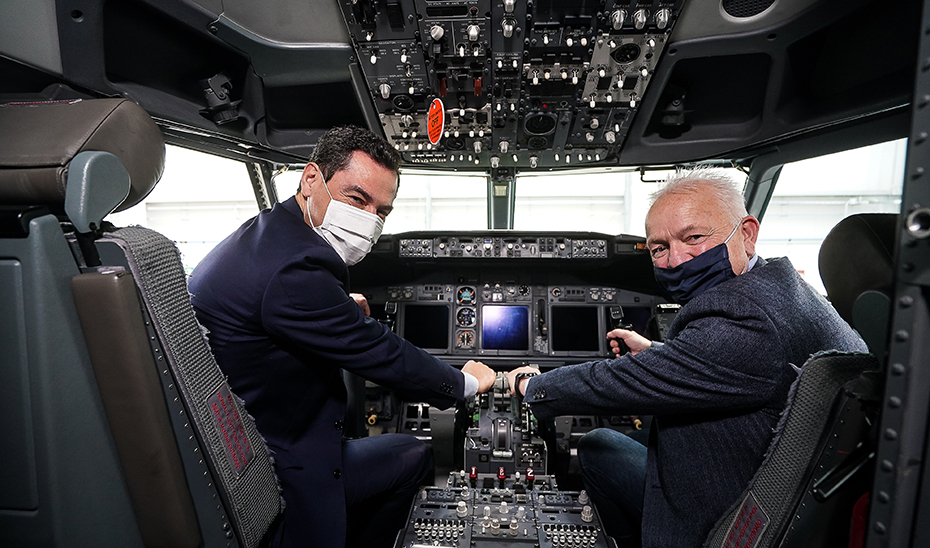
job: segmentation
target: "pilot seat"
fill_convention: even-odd
[[[0,429],[4,450],[0,452],[0,536],[1,546],[258,547],[283,508],[270,454],[241,401],[229,389],[193,313],[177,248],[165,236],[141,227],[116,229],[102,219],[112,211],[132,207],[146,196],[162,174],[166,149],[159,128],[142,108],[125,99],[8,103],[0,107],[0,359]]]

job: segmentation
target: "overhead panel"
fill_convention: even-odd
[[[403,154],[406,163],[455,168],[493,167],[540,168],[613,165],[667,42],[683,1],[579,0],[340,0],[340,4],[367,87],[387,139]],[[433,108],[432,121],[429,110],[437,98],[443,109]]]

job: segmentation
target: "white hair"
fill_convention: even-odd
[[[663,196],[671,194],[710,193],[725,210],[731,221],[735,224],[748,215],[743,196],[735,181],[725,173],[718,169],[706,168],[699,168],[685,172],[682,172],[669,177],[665,184],[650,196],[650,207]]]

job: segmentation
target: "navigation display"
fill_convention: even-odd
[[[599,308],[595,306],[551,306],[551,347],[553,351],[566,352],[599,352],[604,335],[598,325],[598,314]]]
[[[448,305],[419,305],[409,304],[404,307],[403,328],[403,335],[405,339],[416,346],[426,349],[435,349],[444,350],[448,348],[449,338],[449,327],[450,309]]]
[[[529,306],[485,305],[481,310],[482,348],[486,350],[508,350],[527,351],[529,347]]]

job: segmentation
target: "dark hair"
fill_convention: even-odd
[[[337,172],[347,167],[354,152],[359,151],[367,154],[378,164],[395,172],[399,170],[401,159],[399,152],[383,138],[366,129],[357,126],[348,125],[333,128],[325,132],[319,139],[309,160],[318,164],[324,177],[328,180]]]

